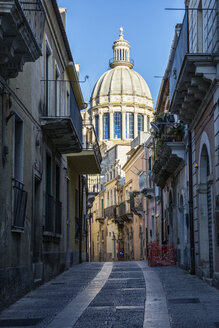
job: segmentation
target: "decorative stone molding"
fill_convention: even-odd
[[[36,12],[35,21],[30,17],[34,17],[28,14],[32,8],[28,8],[32,5],[30,2],[25,3],[18,0],[13,1],[1,1],[0,6],[0,38],[1,42],[0,53],[0,74],[4,79],[15,78],[19,72],[23,70],[23,65],[27,62],[34,62],[42,55],[41,50],[41,39],[44,28],[45,20],[45,14],[40,0],[38,3],[39,7]]]

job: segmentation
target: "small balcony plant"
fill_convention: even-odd
[[[177,125],[170,128],[168,132],[168,136],[173,138],[174,141],[182,141],[183,138],[185,133],[184,129],[184,125],[182,124],[177,124]]]

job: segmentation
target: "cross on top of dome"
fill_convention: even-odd
[[[133,68],[134,64],[132,60],[130,58],[130,46],[128,41],[124,40],[123,33],[123,29],[121,26],[120,29],[119,40],[116,40],[113,45],[113,53],[114,55],[113,60],[110,61],[110,67],[113,68],[117,66],[126,66],[130,68]]]
[[[123,37],[123,29],[124,28],[120,27],[120,40],[124,40]]]

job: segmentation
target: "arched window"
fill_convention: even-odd
[[[95,129],[97,137],[98,140],[99,138],[99,115],[96,115],[95,118]]]
[[[140,132],[144,130],[143,128],[144,126],[144,119],[143,115],[139,114],[138,115],[138,134],[139,136]]]
[[[109,139],[109,113],[105,113],[103,116],[103,139]]]
[[[114,115],[114,139],[121,139],[122,125],[122,117],[121,112],[115,112]]]
[[[134,114],[132,113],[126,113],[126,138],[131,139],[135,138],[134,137]]]

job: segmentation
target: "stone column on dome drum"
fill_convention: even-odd
[[[113,121],[113,112],[110,112],[110,116],[109,114],[110,118],[110,139],[114,139],[114,134],[113,133],[114,131],[113,124],[114,126]]]
[[[134,113],[134,137],[135,139],[138,135],[138,114],[136,113]]]

